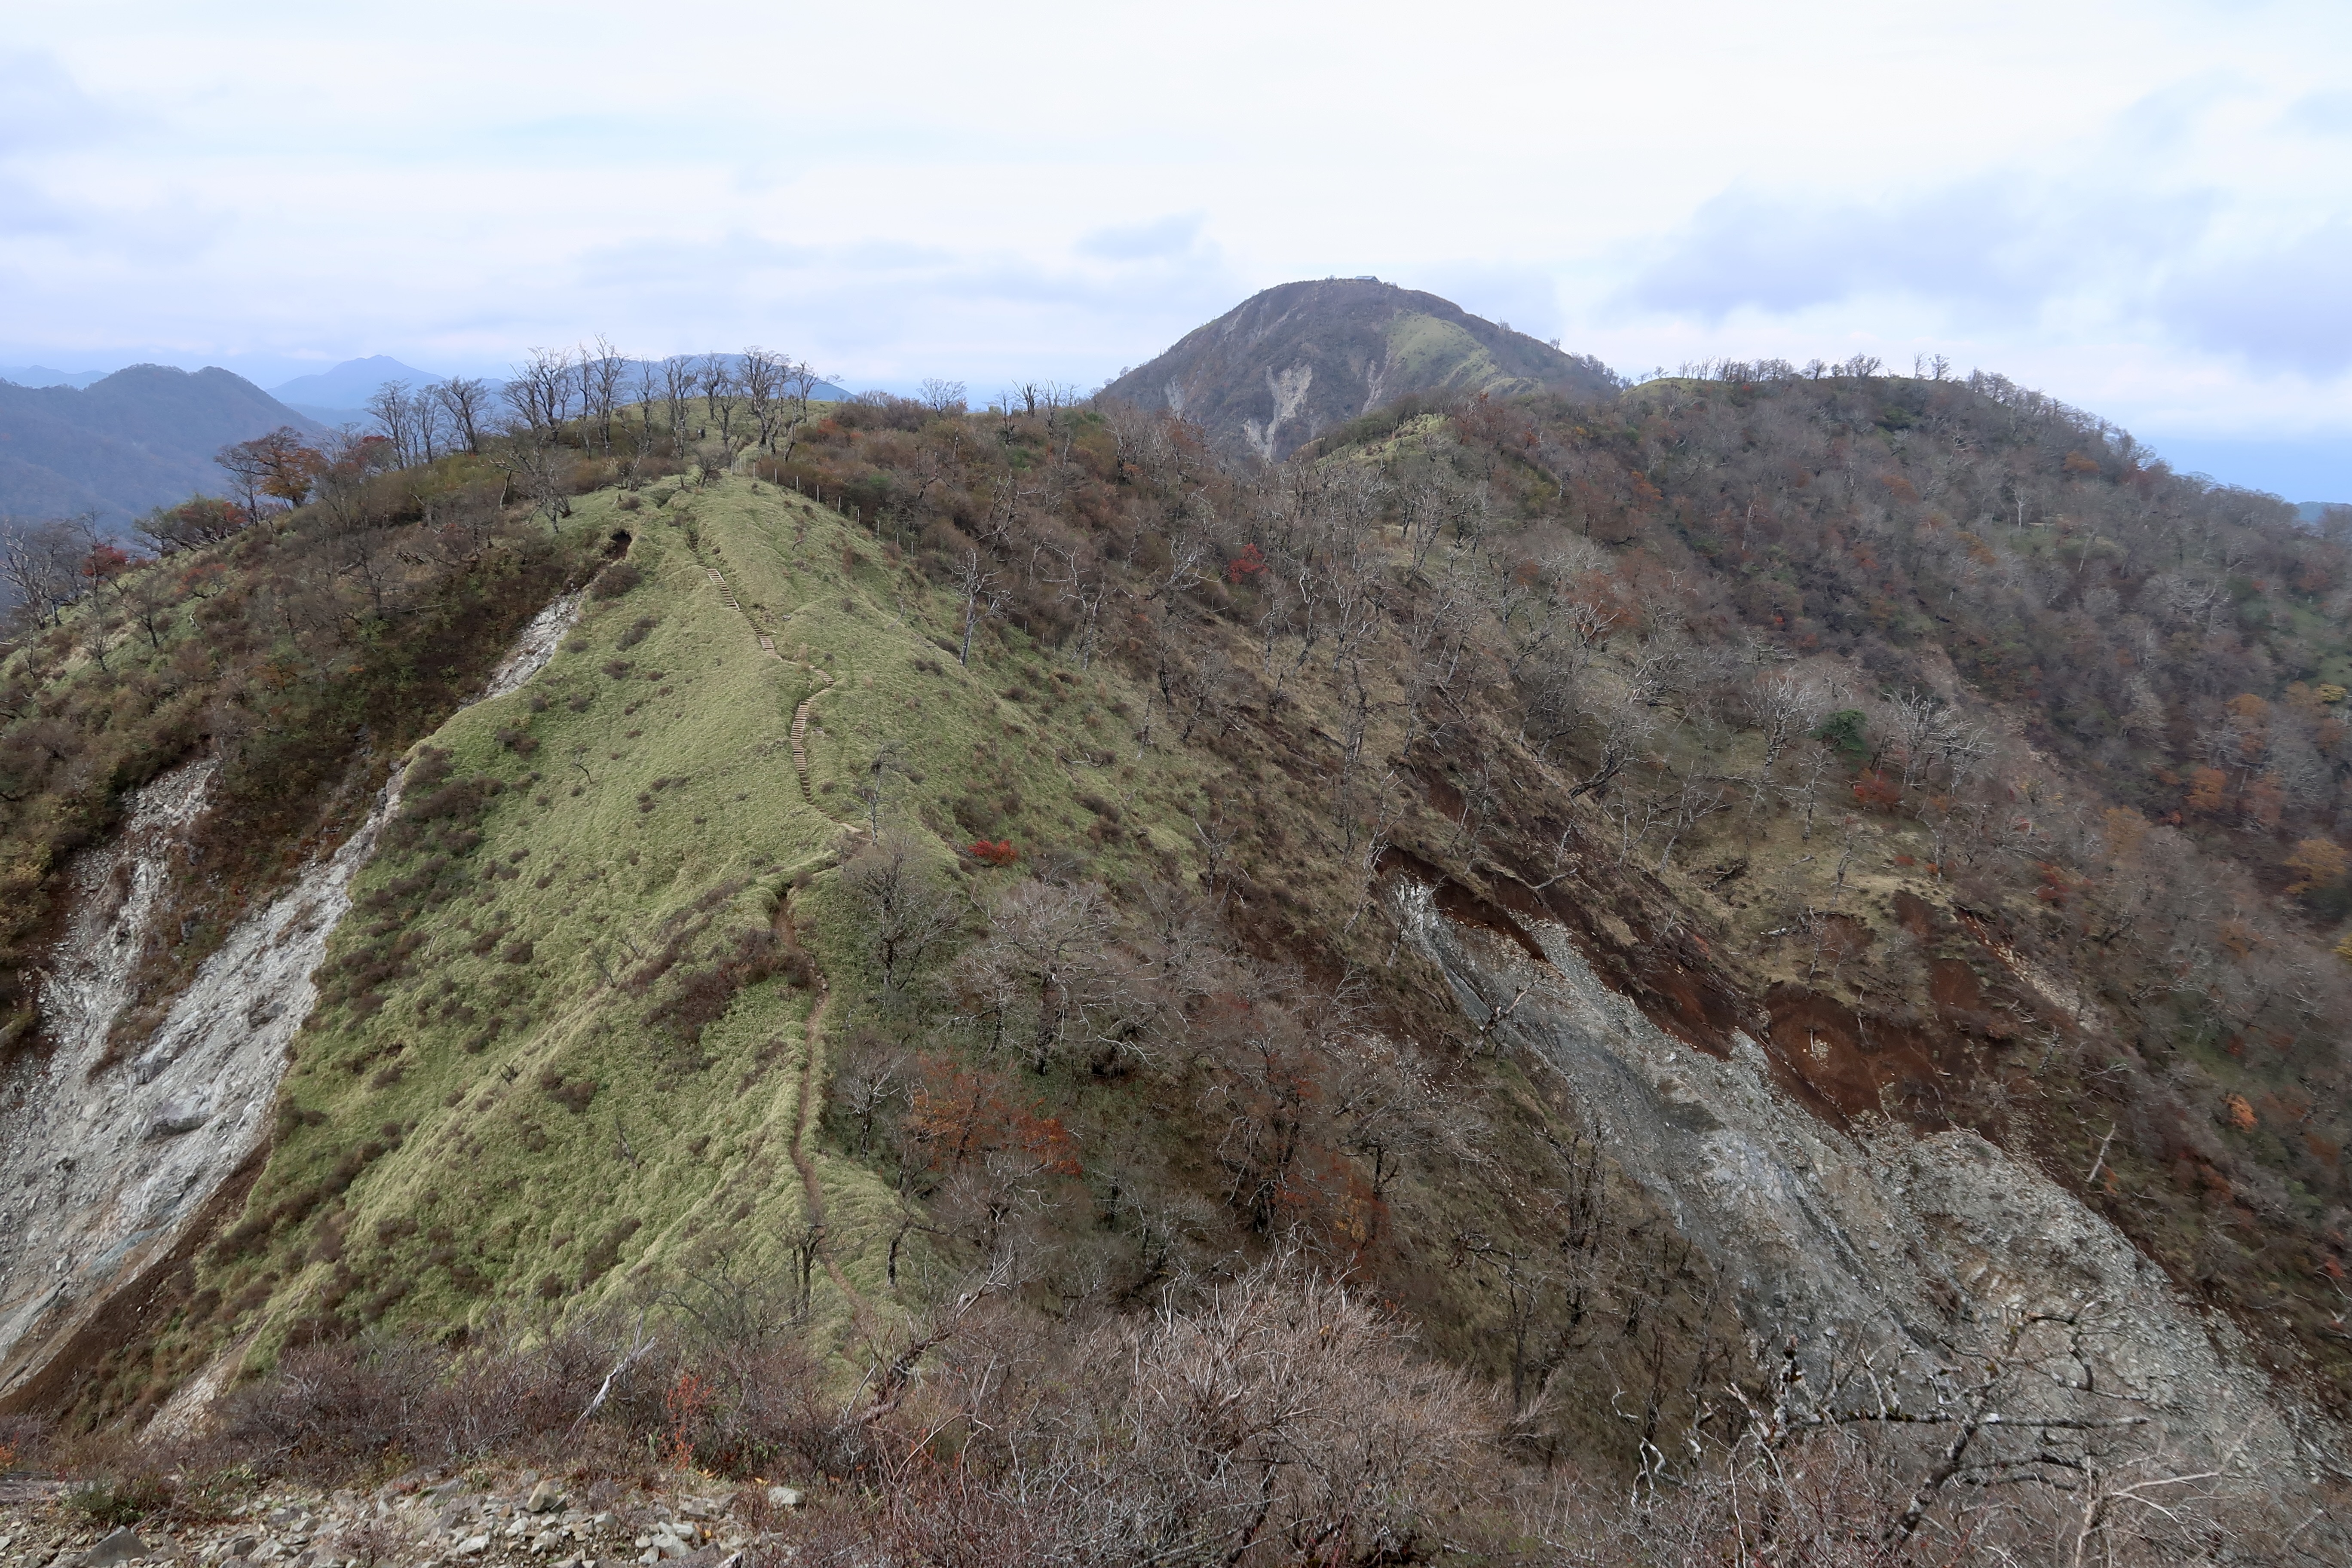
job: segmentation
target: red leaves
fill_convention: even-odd
[[[1226,566],[1227,582],[1238,584],[1243,584],[1265,572],[1269,566],[1258,546],[1253,542],[1244,545],[1241,552]]]
[[[1900,782],[1877,770],[1865,770],[1854,782],[1852,788],[1856,800],[1866,808],[1891,812],[1901,802],[1903,792]]]
[[[908,1146],[925,1152],[932,1170],[951,1169],[989,1155],[1011,1153],[1025,1156],[1025,1163],[1035,1173],[1075,1177],[1083,1172],[1074,1140],[1057,1119],[1040,1115],[1015,1100],[1000,1076],[982,1070],[964,1070],[944,1062],[927,1062],[906,1123]]]
[[[979,839],[966,847],[966,853],[983,864],[993,867],[1007,867],[1018,858],[1018,852],[1010,839],[994,841]]]
[[[705,1420],[716,1401],[716,1391],[710,1384],[691,1371],[682,1371],[665,1396],[665,1409],[670,1423],[668,1462],[681,1468],[690,1466],[695,1457],[694,1432]]]
[[[96,582],[106,582],[118,575],[131,564],[133,558],[127,552],[110,543],[100,542],[94,546],[80,568],[80,574]]]

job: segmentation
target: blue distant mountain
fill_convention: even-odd
[[[0,366],[0,380],[28,388],[60,386],[79,389],[89,386],[111,373],[104,371],[68,372],[40,365],[13,367]]]
[[[326,371],[297,377],[269,389],[271,396],[330,425],[363,417],[366,402],[387,383],[404,382],[413,387],[431,384],[445,379],[441,374],[415,369],[386,354],[345,361]]]
[[[185,499],[194,491],[223,492],[228,481],[211,458],[222,447],[285,426],[313,431],[310,421],[237,375],[214,366],[194,373],[144,363],[107,374],[85,387],[0,385],[0,513],[36,518],[94,512],[103,525],[119,530],[141,511]]]

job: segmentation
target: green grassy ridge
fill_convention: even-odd
[[[268,896],[362,813],[392,753],[436,725],[479,681],[536,605],[595,563],[581,535],[555,536],[516,521],[488,520],[462,555],[415,518],[381,528],[376,588],[366,588],[338,556],[345,542],[322,508],[308,508],[205,547],[140,563],[62,612],[58,625],[0,648],[0,1055],[35,1042],[39,957],[59,915],[70,856],[113,827],[131,792],[207,746],[225,763],[197,834],[204,873],[174,882],[162,920],[181,929],[182,940],[142,959],[130,1026],[156,1021],[146,1005],[183,985],[245,910]],[[409,478],[454,517],[478,479],[464,459],[447,459]]]
[[[1397,384],[1495,391],[1498,395],[1541,390],[1538,383],[1507,374],[1486,346],[1461,326],[1431,315],[1402,314],[1390,324],[1386,335],[1390,374]]]
[[[809,994],[779,973],[748,986],[689,1048],[659,1018],[739,932],[790,926],[830,984],[819,1049],[880,1018],[861,918],[830,870],[867,814],[856,794],[879,745],[896,743],[886,818],[926,829],[941,862],[975,835],[1012,838],[1024,857],[1012,869],[966,872],[976,906],[1044,861],[1126,893],[1195,879],[1194,816],[1224,823],[1251,910],[1234,938],[1274,964],[1346,963],[1386,974],[1399,1037],[1448,1038],[1456,1013],[1442,984],[1348,915],[1357,891],[1331,848],[1320,753],[1344,724],[1319,679],[1285,703],[1186,744],[1156,711],[1154,745],[1135,743],[1150,670],[1043,651],[1003,622],[982,629],[969,669],[954,660],[961,600],[842,517],[751,479],[734,478],[579,497],[566,533],[593,541],[627,527],[640,584],[614,602],[591,598],[578,631],[525,689],[465,711],[428,740],[413,809],[436,790],[485,779],[450,816],[399,831],[354,887],[359,904],[331,943],[326,998],[298,1041],[277,1142],[243,1212],[201,1264],[176,1323],[110,1371],[87,1415],[148,1404],[226,1348],[257,1369],[295,1334],[380,1328],[456,1334],[475,1324],[643,1303],[715,1255],[740,1279],[787,1279],[807,1214],[790,1153],[804,1065],[821,1087],[827,1063],[808,1058]],[[1132,1193],[1236,1256],[1252,1242],[1219,1202],[1224,1173],[1181,1078],[1105,1084],[1060,1069],[1007,1086],[1078,1136],[1088,1195],[1056,1238],[1081,1269],[1132,1240],[1108,1218],[1111,1192]],[[1512,1234],[1528,1221],[1513,1184],[1440,1167],[1393,1184],[1383,1282],[1440,1354],[1490,1370],[1505,1331],[1501,1297],[1484,1278],[1442,1263],[1446,1237]],[[886,1177],[811,1139],[835,1261],[883,1327],[927,1301],[955,1256],[900,1250],[902,1300],[887,1273],[904,1214]],[[1466,1062],[1454,1089],[1493,1117],[1481,1141],[1502,1170],[1544,1169],[1538,1131],[1566,1114],[1505,1063]],[[865,1324],[820,1273],[810,1338],[863,1365]],[[793,709],[819,690],[810,738],[815,809],[801,799],[787,736]],[[685,961],[637,995],[621,983],[683,922],[694,923]],[[1416,805],[1398,830],[1426,847],[1453,841],[1447,822]],[[709,569],[722,570],[743,613],[726,609]],[[1233,633],[1236,664],[1257,658]]]
[[[212,1254],[183,1335],[191,1347],[236,1332],[266,1357],[287,1333],[320,1314],[446,1331],[488,1314],[564,1310],[632,1299],[715,1252],[742,1274],[782,1277],[808,1215],[790,1156],[814,992],[778,975],[748,985],[691,1045],[656,1019],[681,983],[738,934],[792,926],[841,999],[871,990],[858,921],[830,870],[859,841],[868,808],[851,794],[885,739],[898,748],[885,815],[929,826],[946,860],[965,783],[981,773],[1000,813],[988,828],[1034,854],[1042,841],[1076,842],[1095,818],[1076,797],[1093,792],[1189,801],[1196,785],[1181,752],[1098,769],[1069,756],[1086,736],[1100,759],[1115,749],[1117,682],[1096,673],[1075,693],[1011,630],[992,631],[969,670],[943,653],[960,608],[837,515],[753,480],[649,489],[643,510],[622,512],[615,491],[581,499],[571,529],[631,529],[641,583],[616,600],[592,599],[564,647],[523,689],[464,710],[413,753],[446,752],[446,781],[499,780],[464,831],[481,836],[440,878],[455,896],[403,895],[437,847],[398,830],[354,885],[355,909],[330,944],[323,1001],[298,1042],[275,1142],[240,1223]],[[880,1296],[898,1201],[878,1178],[810,1138],[835,1258],[861,1295]],[[808,742],[817,805],[803,802],[787,738],[793,708],[820,690]],[[1105,875],[1129,858],[1158,866],[1184,847],[1158,830],[1094,852]],[[627,984],[682,926],[687,956],[639,996]],[[820,1279],[815,1299],[819,1339],[849,1333],[851,1308]],[[398,944],[408,949],[396,977],[345,993]],[[744,613],[726,608],[709,569],[723,571]],[[1060,721],[1039,722],[1040,690],[1056,692]],[[581,1110],[564,1101],[580,1083],[596,1086]],[[625,650],[620,637],[646,618],[656,623]]]

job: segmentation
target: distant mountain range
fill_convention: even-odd
[[[42,366],[0,367],[0,516],[48,518],[94,511],[104,525],[119,530],[140,513],[200,491],[220,493],[226,481],[212,458],[222,447],[286,425],[313,436],[344,425],[370,425],[365,402],[389,382],[404,382],[421,389],[446,378],[378,354],[292,379],[267,392],[225,368],[210,367],[193,373],[168,366],[143,363],[110,373],[58,371]],[[828,401],[852,395],[833,384],[820,383],[813,395]]]
[[[103,524],[119,528],[142,512],[201,490],[221,493],[226,480],[212,458],[221,447],[285,426],[315,432],[314,423],[235,374],[214,366],[194,373],[143,363],[106,374],[85,386],[0,384],[0,514],[45,518],[94,511]]]
[[[1171,408],[1200,426],[1218,447],[1277,460],[1329,429],[1411,394],[1452,393],[1520,395],[1551,391],[1583,398],[1609,395],[1620,384],[1603,364],[1469,313],[1438,296],[1366,278],[1297,282],[1268,289],[1190,334],[1162,355],[1111,382],[1105,394],[1150,408]]]
[[[343,362],[326,371],[296,377],[269,389],[272,396],[327,426],[367,422],[366,404],[384,384],[401,381],[415,388],[436,384],[447,378],[441,374],[419,370],[387,355],[375,355]]]
[[[68,372],[39,365],[0,366],[0,380],[24,387],[37,388],[51,386],[85,387],[113,373],[105,371]]]

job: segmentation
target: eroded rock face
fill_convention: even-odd
[[[1790,1343],[1818,1385],[1831,1359],[1871,1352],[1928,1399],[1927,1374],[2007,1344],[2038,1362],[2043,1374],[2019,1383],[2011,1415],[2151,1416],[2144,1432],[2187,1458],[2263,1467],[2285,1486],[2341,1467],[2340,1435],[2313,1418],[2253,1365],[2234,1327],[2195,1308],[2119,1231],[2031,1164],[1967,1130],[1920,1136],[1889,1121],[1849,1130],[1830,1126],[1774,1086],[1769,1061],[1749,1036],[1735,1031],[1725,1057],[1678,1040],[1601,981],[1564,926],[1524,921],[1541,960],[1518,941],[1445,916],[1427,886],[1402,879],[1390,891],[1411,939],[1437,964],[1472,1022],[1563,1078],[1572,1098],[1601,1121],[1609,1151],[1627,1175],[1651,1192],[1734,1289],[1741,1317],[1769,1356]]]
[[[316,1000],[312,976],[349,902],[349,888],[399,802],[399,773],[379,794],[362,825],[331,854],[311,863],[282,897],[238,922],[152,1034],[110,1065],[107,1047],[179,847],[204,809],[216,764],[205,758],[170,772],[137,794],[115,841],[87,852],[74,871],[75,900],[43,1000],[56,1024],[54,1050],[19,1062],[0,1089],[0,1400],[36,1374],[78,1321],[179,1239],[185,1225],[259,1145],[297,1035]],[[552,603],[527,626],[481,695],[514,691],[543,667],[579,614],[575,594]]]
[[[363,823],[333,855],[312,864],[278,900],[240,921],[172,1006],[163,1025],[124,1064],[102,1065],[111,1013],[88,1009],[46,1059],[20,1063],[0,1140],[0,1188],[11,1212],[0,1232],[0,1396],[42,1360],[42,1347],[115,1280],[163,1247],[259,1142],[289,1058],[288,1047],[315,1000],[311,978],[336,923],[349,907],[348,888],[397,802],[397,780],[380,794]],[[128,972],[98,975],[82,989],[121,1006]],[[134,955],[144,931],[121,949]]]

